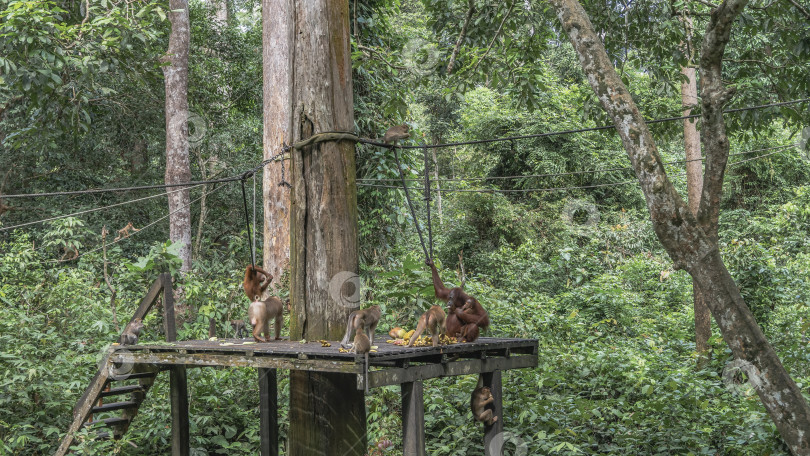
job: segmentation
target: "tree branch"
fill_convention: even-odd
[[[804,15],[810,20],[810,11],[809,11],[798,3],[796,0],[786,0],[788,1],[794,6]]]
[[[408,69],[404,66],[398,66],[393,64],[386,59],[379,50],[358,44],[357,47],[359,50],[364,51],[364,54],[371,58],[375,58],[381,61],[391,68],[399,70],[404,70]]]
[[[722,110],[735,92],[733,88],[727,88],[722,79],[722,63],[725,50],[730,38],[731,26],[747,4],[749,0],[730,0],[724,2],[712,12],[702,46],[700,62],[702,117],[702,130],[701,141],[706,158],[704,182],[698,214],[698,221],[701,227],[713,242],[717,242],[717,227],[723,183],[730,145],[727,135]]]
[[[475,65],[470,72],[475,72],[475,71],[483,60],[485,59],[492,47],[498,36],[499,36],[502,29],[514,6],[514,1],[506,13],[487,48],[485,52],[478,60]]]
[[[686,267],[687,259],[702,258],[716,248],[703,234],[695,222],[694,217],[667,177],[655,143],[643,117],[616,71],[582,6],[575,0],[551,0],[563,27],[573,44],[587,78],[602,106],[612,119],[620,136],[645,196],[655,232],[678,268]],[[684,243],[683,239],[690,239],[689,243]]]
[[[450,60],[448,64],[446,69],[446,73],[449,74],[453,71],[459,51],[463,41],[466,36],[467,29],[471,20],[474,10],[474,0],[468,0],[468,8],[463,25],[456,43],[450,57]]]

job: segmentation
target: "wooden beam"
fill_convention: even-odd
[[[141,302],[127,325],[123,326],[125,331],[132,323],[136,319],[143,319],[149,312],[163,289],[163,278],[161,274],[152,284],[146,295],[142,298]]]
[[[421,381],[401,383],[402,416],[403,428],[403,456],[426,456],[425,443],[424,412],[423,385]]]
[[[300,359],[285,357],[255,356],[246,354],[215,354],[199,353],[153,352],[119,351],[110,356],[113,362],[147,363],[161,365],[182,365],[190,367],[201,367],[216,366],[265,368],[314,371],[356,374],[362,374],[362,366],[352,361],[339,361],[312,359]]]
[[[491,358],[450,362],[443,364],[433,364],[419,365],[402,368],[391,368],[368,372],[369,388],[406,383],[433,378],[461,375],[477,374],[502,370],[537,367],[537,356],[513,356],[509,358]],[[362,384],[358,378],[358,385]]]
[[[260,399],[259,405],[260,415],[260,452],[261,456],[278,456],[279,452],[278,441],[278,407],[277,384],[277,376],[276,369],[262,368],[258,368],[258,375]]]
[[[174,300],[171,274],[167,273],[163,273],[160,277],[162,282],[163,292],[164,322],[164,332],[167,341],[171,342],[176,341],[176,324],[175,317]]]
[[[484,424],[484,446],[485,456],[501,456],[503,452],[504,438],[503,430],[504,422],[502,400],[502,377],[500,369],[495,371],[482,374],[483,381],[483,385],[489,387],[493,396],[494,401],[491,405],[493,410],[493,414],[498,418],[491,427]]]
[[[173,366],[170,370],[170,389],[171,405],[172,427],[172,456],[190,456],[189,428],[189,415],[186,366]]]

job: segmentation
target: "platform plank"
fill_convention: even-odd
[[[180,341],[170,344],[148,344],[120,347],[119,350],[126,350],[133,353],[160,353],[228,355],[237,354],[259,357],[293,358],[299,360],[328,360],[342,362],[354,362],[360,358],[352,353],[340,353],[338,341],[330,341],[332,347],[322,347],[321,343],[316,341],[301,343],[297,341],[282,340],[265,343],[253,343],[251,339],[221,339],[217,340]],[[479,338],[476,342],[445,345],[434,347],[405,347],[387,343],[380,335],[375,341],[378,350],[369,354],[369,365],[389,366],[391,361],[426,362],[436,362],[445,358],[456,356],[467,358],[485,358],[489,356],[537,355],[537,339],[491,338]]]

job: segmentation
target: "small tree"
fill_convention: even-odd
[[[810,454],[810,409],[800,390],[788,374],[749,310],[721,258],[716,237],[723,180],[729,152],[729,143],[722,111],[735,92],[725,86],[721,76],[723,58],[734,21],[746,6],[748,0],[727,0],[714,9],[703,40],[700,59],[700,74],[702,85],[702,144],[706,155],[705,176],[697,217],[691,212],[667,177],[654,140],[641,114],[615,70],[585,11],[577,0],[551,0],[562,26],[573,44],[588,80],[605,110],[613,120],[643,190],[656,234],[677,268],[688,271],[698,286],[705,294],[706,302],[734,356],[749,363],[754,371],[749,373],[761,400],[791,451],[797,455]]]

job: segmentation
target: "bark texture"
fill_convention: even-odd
[[[583,8],[576,0],[551,0],[563,27],[573,44],[585,73],[602,106],[613,120],[642,188],[656,234],[677,267],[687,270],[705,294],[708,306],[734,356],[752,365],[752,381],[763,404],[789,448],[796,455],[810,454],[810,409],[797,386],[788,374],[751,314],[721,258],[716,242],[716,236],[705,232],[698,223],[717,219],[723,175],[728,155],[728,141],[722,116],[723,105],[729,100],[732,92],[722,86],[721,62],[732,24],[746,4],[746,0],[726,1],[713,11],[701,52],[701,69],[703,112],[703,143],[707,158],[706,174],[699,213],[697,221],[667,178],[656,146],[644,120],[611,63]]]
[[[292,188],[290,218],[291,242],[291,302],[292,308],[290,334],[292,339],[340,339],[349,313],[359,304],[341,299],[341,286],[347,277],[356,276],[359,265],[357,243],[358,234],[354,152],[354,143],[350,141],[327,141],[291,151],[291,172]],[[316,133],[330,131],[351,131],[354,125],[353,111],[348,0],[293,0],[294,30],[292,104],[293,108],[292,141],[304,140]],[[363,455],[367,451],[364,395],[357,390],[355,376],[293,371],[290,384],[290,455]]]
[[[189,182],[191,178],[188,137],[188,103],[187,99],[188,83],[188,61],[190,34],[188,0],[170,0],[170,14],[171,30],[168,49],[162,60],[166,65],[162,67],[165,80],[166,151],[166,161],[165,184]],[[191,223],[189,190],[172,192],[168,196],[169,202],[170,240],[184,244],[179,253],[182,263],[181,271],[186,272],[191,269]]]
[[[262,7],[263,35],[263,151],[264,159],[268,159],[282,151],[282,144],[291,144],[293,111],[292,95],[293,59],[292,55],[294,22],[293,11],[293,0],[263,0]],[[290,191],[287,187],[279,185],[282,181],[282,166],[288,165],[281,159],[266,166],[263,173],[264,235],[263,261],[264,269],[273,275],[273,285],[278,284],[289,264],[290,232],[289,225]]]
[[[684,119],[683,123],[686,164],[688,206],[693,215],[697,216],[700,204],[703,182],[703,168],[700,141],[700,134],[697,129],[696,119]],[[702,292],[696,282],[693,280],[693,304],[695,323],[695,333],[696,351],[698,355],[698,368],[704,367],[709,358],[709,339],[711,335],[711,315]],[[692,64],[691,52],[693,48],[692,37],[693,23],[688,13],[684,13],[681,20],[686,33],[686,42],[682,43],[685,53],[689,58],[687,66],[681,68],[682,81],[681,88],[683,111],[684,116],[690,116],[693,108],[698,104],[696,70]]]

